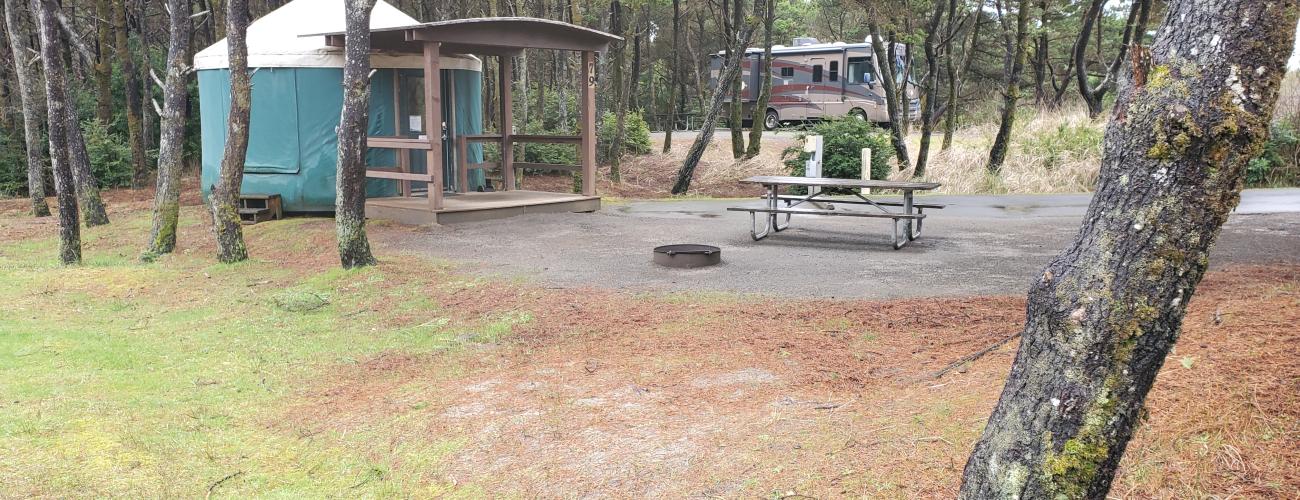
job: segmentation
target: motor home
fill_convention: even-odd
[[[741,88],[744,115],[750,119],[761,115],[765,129],[775,129],[783,123],[849,116],[878,123],[889,122],[883,86],[880,80],[881,68],[875,61],[871,43],[820,43],[814,38],[795,38],[793,46],[775,45],[772,49],[772,87],[768,106],[763,110],[754,110],[762,82],[761,73],[764,52],[763,48],[748,48],[742,63]],[[915,83],[904,72],[901,56],[894,64],[893,78],[900,84],[906,81],[906,92],[911,118],[919,115],[919,92]],[[722,51],[710,57],[710,83],[715,85],[725,56]],[[895,51],[902,55],[903,49],[900,43]]]

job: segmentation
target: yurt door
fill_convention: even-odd
[[[423,114],[424,104],[424,78],[421,70],[400,70],[398,79],[399,95],[398,100],[399,116],[406,118],[399,120],[400,135],[413,138],[424,136],[429,127],[425,126]],[[457,187],[454,139],[456,132],[454,128],[454,90],[451,85],[451,79],[446,77],[447,71],[442,70],[442,114],[440,118],[445,125],[442,139],[443,143],[444,186],[446,192],[454,192]],[[412,172],[425,173],[427,169],[424,152],[416,150],[407,151],[409,164]],[[412,192],[428,192],[426,183],[412,182]]]

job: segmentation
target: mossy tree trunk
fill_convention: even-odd
[[[338,132],[336,199],[336,228],[338,249],[342,267],[349,268],[373,265],[376,261],[372,254],[365,230],[365,157],[368,132],[370,93],[370,16],[376,0],[346,0],[346,18],[345,58],[343,79],[344,97]]]
[[[243,238],[238,206],[248,142],[248,133],[251,107],[251,84],[248,69],[246,35],[249,18],[247,0],[227,0],[226,33],[228,48],[231,104],[228,116],[226,139],[218,180],[211,193],[211,211],[219,261],[226,263],[237,262],[247,259],[247,249]]]
[[[625,39],[614,42],[611,83],[614,91],[613,104],[615,119],[615,133],[606,147],[606,155],[610,165],[609,178],[616,183],[621,181],[621,159],[623,152],[625,117],[627,105],[627,95],[626,78],[624,69],[626,57],[626,35],[623,18],[625,13],[622,4],[619,0],[612,0],[610,4],[610,24],[612,32]]]
[[[717,121],[732,81],[740,76],[741,58],[732,58],[721,69],[714,89],[700,126],[700,130],[683,163],[671,192],[675,194],[683,194],[688,191],[695,170],[706,148],[711,141]],[[749,45],[756,30],[756,23],[744,23],[735,39],[731,48],[733,52],[742,51]],[[764,9],[766,1],[775,0],[755,0],[755,11]]]
[[[31,58],[30,32],[29,28],[31,21],[21,14],[28,9],[18,0],[4,0],[6,33],[13,56],[15,74],[21,102],[27,165],[27,179],[32,215],[36,217],[50,216],[51,212],[45,198],[46,190],[43,169],[43,147],[41,143],[41,130],[40,121],[45,114],[45,107],[41,101],[41,97],[37,88],[39,78],[33,66],[27,63]]]
[[[126,97],[126,111],[128,139],[132,156],[133,173],[132,180],[132,188],[143,188],[148,180],[149,175],[142,128],[142,101],[141,88],[138,79],[139,74],[135,68],[134,55],[130,48],[126,0],[114,0],[113,6],[114,42],[114,51],[121,65]]]
[[[751,113],[751,128],[749,142],[745,154],[746,159],[756,157],[761,151],[762,136],[766,123],[766,111],[770,100],[771,90],[771,63],[775,14],[775,2],[770,0],[767,4],[767,9],[763,17],[764,29],[764,49],[762,65],[760,70],[762,76],[757,90],[758,96]]]
[[[878,23],[873,20],[868,23],[871,39],[872,51],[880,72],[878,78],[883,88],[889,121],[890,138],[900,170],[905,170],[910,167],[910,160],[907,150],[902,125],[903,117],[900,110],[900,100],[895,79],[895,68],[894,59],[887,55],[893,51],[886,51],[886,43]]]
[[[191,40],[190,3],[186,0],[168,0],[169,20],[169,40],[160,133],[159,155],[152,226],[149,243],[145,253],[146,258],[172,252],[176,246],[180,196],[184,151],[184,139],[188,101],[187,82],[190,71],[187,64]]]
[[[1074,243],[1049,264],[1030,290],[1022,342],[999,401],[965,468],[961,498],[1105,498],[1126,446],[1139,423],[1144,400],[1179,333],[1186,306],[1207,267],[1210,246],[1239,199],[1247,162],[1261,152],[1295,34],[1298,0],[1259,2],[1240,0],[1189,0],[1172,2],[1150,51],[1136,46],[1105,133],[1102,166],[1097,189]]]
[[[75,264],[81,261],[80,229],[78,224],[79,214],[75,185],[70,165],[66,120],[67,110],[72,104],[68,96],[60,42],[54,19],[54,6],[46,0],[32,0],[31,8],[39,36],[41,60],[44,71],[49,129],[48,138],[56,191],[60,231],[60,260],[65,264]]]
[[[1003,25],[1003,35],[1006,54],[1004,58],[1005,64],[1004,75],[1005,79],[998,131],[991,147],[986,169],[993,174],[998,174],[1005,160],[1016,115],[1016,110],[1021,92],[1021,78],[1026,58],[1026,42],[1028,37],[1029,1],[1021,0],[1017,2],[1016,24],[1014,31],[1009,33],[1005,21]],[[1000,12],[999,16],[1006,16],[1010,13]]]

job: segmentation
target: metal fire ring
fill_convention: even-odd
[[[654,249],[653,261],[660,265],[676,268],[695,268],[715,265],[721,262],[721,249],[714,246],[694,244],[675,244],[660,246]]]

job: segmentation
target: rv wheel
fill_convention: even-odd
[[[855,109],[850,110],[849,115],[854,118],[861,121],[866,121],[866,113],[862,110],[858,108],[853,108]]]
[[[764,128],[769,131],[778,128],[780,125],[779,113],[775,110],[768,110],[765,117],[764,124]]]

